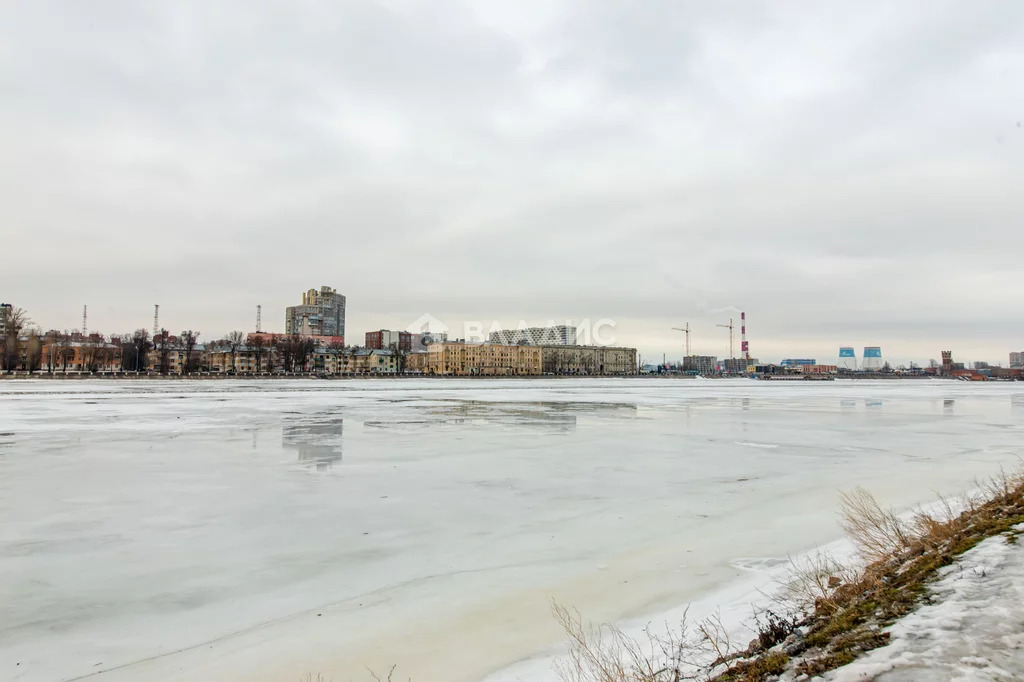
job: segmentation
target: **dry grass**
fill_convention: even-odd
[[[1004,473],[978,485],[981,494],[961,500],[962,513],[949,500],[941,500],[935,513],[919,510],[906,522],[889,509],[885,509],[869,494],[859,489],[844,497],[843,521],[860,554],[869,563],[851,580],[844,581],[817,603],[807,620],[807,645],[811,652],[795,667],[798,673],[817,674],[846,663],[862,652],[885,644],[888,640],[887,626],[915,608],[942,567],[954,562],[958,556],[988,537],[1010,532],[1014,525],[1024,522],[1024,475],[1024,471],[1012,474]]]
[[[884,509],[871,494],[860,486],[848,493],[842,493],[840,505],[841,524],[847,536],[853,540],[861,557],[869,563],[891,556],[910,544],[912,534],[906,523],[891,509]]]
[[[786,577],[777,583],[777,591],[770,597],[791,616],[808,613],[822,604],[834,604],[834,592],[839,586],[852,582],[858,575],[856,570],[843,564],[830,555],[820,552],[797,559],[790,559],[790,565]]]
[[[393,676],[397,666],[393,666],[387,671],[387,676],[382,678],[378,674],[371,670],[369,672],[372,678],[376,682],[393,682]]]
[[[384,677],[383,677],[371,669],[367,669],[371,679],[375,682],[397,682],[393,678],[397,666],[392,666],[388,671]],[[329,682],[321,673],[315,676],[311,673],[300,679],[300,682]]]
[[[682,659],[689,654],[685,643],[687,629],[684,617],[678,629],[666,628],[665,636],[648,633],[646,642],[629,637],[616,627],[607,624],[597,625],[585,624],[578,611],[555,603],[552,608],[556,619],[569,637],[569,653],[566,660],[555,665],[558,673],[563,682],[675,682],[690,678],[680,676],[679,671],[684,664]]]
[[[981,493],[954,503],[940,498],[936,512],[920,510],[905,518],[886,508],[861,487],[841,496],[841,523],[865,565],[855,570],[822,553],[791,562],[790,574],[773,597],[773,608],[755,616],[758,638],[741,651],[730,642],[727,630],[716,616],[688,628],[685,621],[659,635],[646,630],[646,641],[631,638],[612,626],[586,626],[578,613],[556,605],[555,616],[570,637],[570,656],[558,672],[563,682],[679,682],[693,680],[726,682],[767,680],[789,669],[798,674],[817,675],[850,662],[861,653],[886,644],[889,636],[884,628],[916,607],[940,569],[987,537],[1003,533],[1011,543],[1018,539],[1013,527],[1024,522],[1024,469],[1017,473],[1000,475],[978,485]]]
[[[633,638],[610,624],[593,625],[585,623],[578,611],[554,603],[553,610],[555,617],[569,636],[569,653],[565,660],[556,664],[556,670],[563,682],[663,682],[708,681],[737,668],[739,655],[717,613],[689,627],[685,614],[678,624],[673,626],[666,623],[662,632],[656,632],[648,625],[642,639]],[[727,679],[744,680],[744,675]]]

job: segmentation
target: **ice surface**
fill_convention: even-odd
[[[876,680],[880,682],[897,682],[949,680],[1006,681],[1022,679],[1024,668],[1024,545],[1007,543],[1003,535],[987,539],[964,554],[957,563],[944,569],[944,577],[930,589],[934,603],[923,607],[901,619],[891,629],[891,642],[827,676],[831,682],[852,682],[856,680]]]
[[[550,614],[550,599],[574,606],[594,620],[624,620],[659,612],[750,581],[759,569],[837,537],[835,507],[838,491],[861,483],[887,503],[902,506],[969,487],[970,478],[1016,463],[1024,405],[1018,385],[930,381],[765,383],[745,380],[693,381],[638,378],[559,380],[367,380],[344,382],[1,382],[0,399],[0,680],[297,680],[310,672],[338,682],[368,679],[367,667],[382,671],[397,663],[401,680],[470,682],[558,647],[562,638]]]

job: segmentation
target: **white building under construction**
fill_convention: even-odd
[[[489,336],[489,343],[508,345],[577,345],[577,327],[569,325],[554,325],[556,326],[526,328],[522,329],[504,330],[493,332]]]

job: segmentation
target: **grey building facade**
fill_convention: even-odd
[[[334,289],[323,285],[319,290],[311,289],[302,294],[302,304],[286,308],[285,334],[345,337],[345,320],[346,298]]]

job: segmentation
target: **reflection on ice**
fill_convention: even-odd
[[[475,423],[494,426],[517,426],[558,431],[570,431],[576,429],[578,415],[592,415],[596,417],[621,416],[634,416],[637,408],[635,403],[558,402],[548,401],[526,402],[469,400],[445,401],[441,404],[416,404],[409,407],[414,413],[406,418],[390,420],[366,420],[363,425],[379,428],[410,427],[428,425],[463,425]]]
[[[342,460],[342,443],[344,419],[334,412],[324,412],[298,416],[285,415],[282,430],[282,447],[297,450],[299,462],[315,465],[317,470],[323,470]]]

